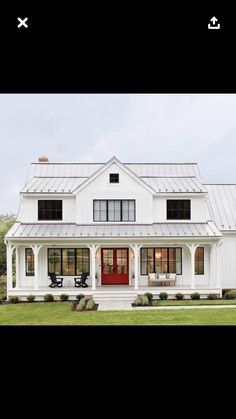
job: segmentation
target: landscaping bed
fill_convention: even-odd
[[[74,311],[78,311],[78,307],[79,301],[73,301],[72,303],[71,310]],[[97,311],[98,309],[98,307],[99,305],[95,303],[94,307],[89,310],[90,311]],[[81,311],[89,311],[85,308],[87,307],[85,307],[80,310]]]
[[[159,298],[154,299],[152,293],[148,292],[142,295],[137,295],[134,301],[131,305],[136,308],[141,307],[169,306],[185,306],[222,305],[236,305],[236,291],[231,291],[225,293],[223,298],[221,300],[217,294],[208,294],[208,298],[200,298],[200,294],[196,292],[192,293],[190,297],[186,298],[184,294],[180,293],[176,293],[175,298],[169,299],[168,293],[164,292],[159,294]]]

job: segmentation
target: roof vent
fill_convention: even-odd
[[[49,161],[48,157],[44,156],[38,158],[38,162],[48,163]]]

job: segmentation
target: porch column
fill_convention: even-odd
[[[89,248],[90,248],[91,260],[91,274],[92,290],[96,290],[96,253],[99,246],[94,245],[90,245]]]
[[[40,245],[34,245],[32,246],[31,246],[34,253],[34,273],[35,285],[35,289],[38,290],[39,288],[39,252],[42,246]]]
[[[14,246],[7,244],[7,290],[12,289],[13,285],[13,278],[12,261],[12,257],[14,249]]]
[[[131,245],[132,249],[134,253],[134,264],[135,272],[134,285],[134,289],[137,290],[139,289],[139,254],[141,246],[142,245],[136,244],[135,245]]]
[[[210,264],[209,268],[210,274],[210,286],[213,287],[214,287],[216,274],[216,268],[215,257],[216,249],[216,245],[215,243],[211,245],[210,252]]]
[[[20,265],[19,250],[19,246],[16,246],[16,288],[19,288],[19,269]]]
[[[190,264],[191,268],[190,275],[190,280],[191,288],[194,289],[195,289],[195,251],[198,246],[197,244],[187,244],[188,249],[189,247],[190,253],[190,258],[191,256]]]
[[[217,288],[221,288],[221,254],[221,249],[223,242],[221,239],[216,245],[216,286]]]

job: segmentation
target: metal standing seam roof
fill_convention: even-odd
[[[27,181],[24,187],[22,188],[21,193],[71,193],[107,163],[48,163],[32,163]],[[124,165],[149,186],[150,186],[157,192],[205,192],[201,183],[199,171],[197,164],[193,163],[174,164],[152,163],[124,163]]]
[[[113,238],[126,238],[131,239],[137,237],[150,238],[157,237],[161,238],[168,237],[194,238],[221,237],[222,235],[213,222],[210,221],[206,223],[159,223],[148,225],[131,225],[127,224],[121,225],[112,224],[108,225],[84,225],[59,223],[49,224],[35,223],[37,224],[25,224],[18,222],[15,223],[7,234],[6,239],[12,239],[16,238],[27,239],[31,239],[44,238],[48,239],[67,238],[85,238],[85,239],[106,237]]]
[[[199,193],[206,192],[205,188],[196,177],[141,177],[142,181],[143,180],[149,185],[157,192],[163,193],[164,192],[177,192],[182,193],[180,192],[188,193],[197,192]]]
[[[236,184],[209,184],[205,186],[208,193],[208,205],[209,215],[216,225],[221,231],[236,231]]]
[[[30,170],[27,181],[34,177],[89,177],[107,163],[49,163],[31,163]],[[197,163],[172,163],[168,164],[158,163],[123,163],[139,177],[189,177],[195,177],[201,182],[199,169]]]
[[[88,178],[84,177],[34,177],[27,183],[21,191],[21,193],[71,193]]]

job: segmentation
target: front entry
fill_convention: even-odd
[[[121,249],[113,248],[107,249],[101,249],[102,253],[102,285],[129,284],[129,277],[128,256],[128,248],[119,248]]]

